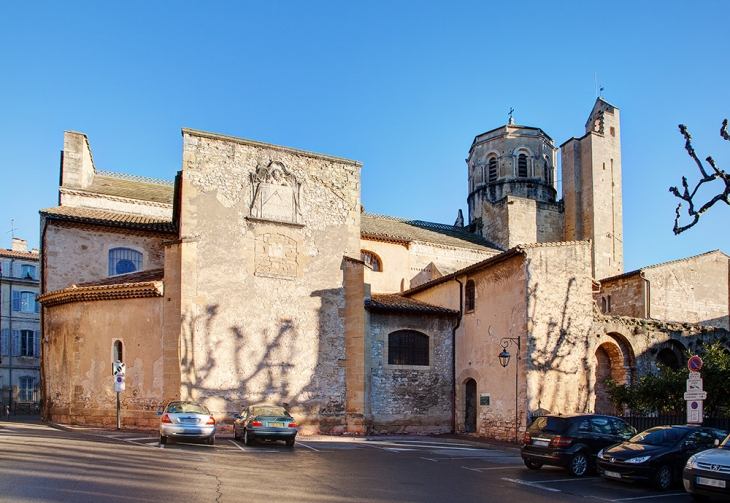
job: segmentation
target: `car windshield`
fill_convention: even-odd
[[[256,407],[252,409],[251,413],[255,416],[287,416],[289,415],[283,407],[269,406],[271,407]]]
[[[644,431],[631,438],[630,442],[648,445],[669,447],[674,445],[679,442],[686,433],[686,429],[674,428],[669,428],[659,427],[657,428],[652,428]]]
[[[168,404],[167,411],[169,413],[181,413],[204,414],[209,414],[208,410],[203,406],[199,404],[195,403],[179,402]]]

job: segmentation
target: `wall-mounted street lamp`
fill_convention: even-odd
[[[498,355],[499,363],[505,369],[509,363],[511,356],[506,348],[511,344],[515,344],[517,347],[517,361],[519,361],[519,356],[521,347],[519,338],[511,338],[505,337],[500,340],[500,344],[502,348],[502,352]],[[515,442],[519,444],[518,431],[518,375],[518,365],[516,362],[515,369]]]

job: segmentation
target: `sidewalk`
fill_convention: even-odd
[[[298,435],[298,440],[320,442],[365,442],[394,441],[431,442],[435,441],[467,443],[476,446],[518,452],[521,446],[512,442],[508,442],[469,435],[450,434],[406,435],[370,435],[366,436],[346,435]],[[159,432],[155,429],[136,429],[109,427],[77,425],[73,425],[42,421],[39,415],[11,414],[9,418],[5,417],[0,418],[0,428],[7,423],[43,424],[59,430],[81,432],[99,436],[119,437],[130,437],[142,435],[157,436]],[[223,439],[233,439],[232,432],[217,432],[216,437]]]

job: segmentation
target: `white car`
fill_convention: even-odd
[[[208,445],[213,445],[215,441],[216,421],[207,408],[200,403],[185,401],[173,401],[168,403],[163,412],[156,412],[161,416],[159,426],[160,444],[166,444],[169,439],[201,439],[206,441]]]

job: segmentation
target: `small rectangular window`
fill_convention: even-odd
[[[615,129],[614,127],[610,127],[610,135],[613,137],[615,137]]]

